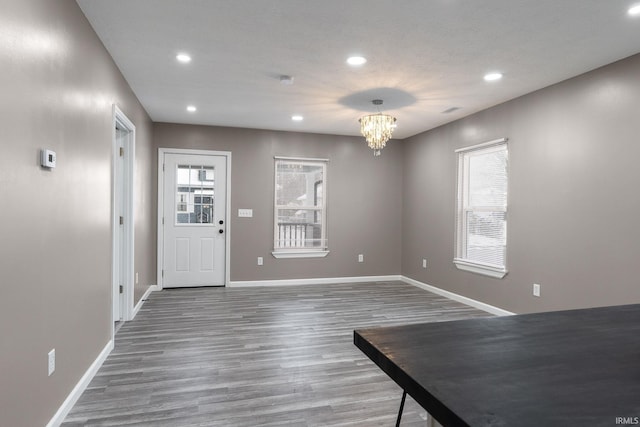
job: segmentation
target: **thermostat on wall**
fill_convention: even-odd
[[[42,149],[44,150],[41,150],[41,166],[49,168],[55,168],[56,164],[56,154],[54,151],[46,149]]]

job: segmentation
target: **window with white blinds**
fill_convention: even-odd
[[[456,250],[454,262],[458,268],[502,279],[507,272],[506,262],[507,228],[508,162],[508,154],[507,139],[505,138],[462,149],[456,151],[458,158],[458,182],[456,212]]]

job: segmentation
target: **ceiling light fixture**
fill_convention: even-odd
[[[192,113],[197,111],[197,108],[195,106],[191,105],[188,105],[190,106],[186,106],[188,107],[186,108],[188,112],[192,112]]]
[[[188,54],[182,53],[181,53],[176,56],[176,58],[177,60],[182,63],[187,63],[191,62],[191,58]]]
[[[304,119],[303,116],[299,115],[294,115],[290,118],[294,121],[302,121]]]
[[[379,98],[371,101],[378,109],[378,113],[364,116],[359,119],[361,127],[360,131],[367,141],[369,147],[374,150],[374,156],[380,156],[382,150],[385,146],[387,141],[391,138],[393,131],[396,126],[396,118],[390,115],[381,113],[378,108],[384,103]]]
[[[631,16],[640,16],[640,4],[636,4],[628,9],[628,14]]]
[[[484,78],[485,81],[495,81],[500,80],[503,76],[503,74],[498,72],[493,72],[485,75]]]
[[[352,66],[359,66],[364,65],[367,61],[367,59],[361,56],[352,56],[347,59],[347,63]]]

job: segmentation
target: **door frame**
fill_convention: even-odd
[[[134,234],[135,229],[134,206],[135,149],[135,125],[115,103],[113,107],[112,134],[112,250],[112,277],[111,282],[112,288],[112,304],[111,311],[113,328],[117,319],[113,319],[114,305],[119,303],[119,286],[123,285],[121,315],[122,321],[132,320],[133,313],[134,253]],[[124,226],[123,234],[124,244],[119,244],[119,229],[120,225],[117,199],[120,188],[117,188],[118,179],[117,174],[117,164],[120,156],[116,129],[117,125],[125,129],[127,133],[124,143],[124,163],[122,173],[122,191]],[[119,283],[119,268],[123,269],[124,284]],[[121,259],[123,265],[118,265]]]
[[[163,289],[164,246],[163,219],[164,197],[164,160],[165,154],[173,154],[194,155],[217,156],[225,157],[226,165],[226,188],[225,213],[226,217],[225,238],[225,263],[224,286],[227,286],[230,281],[230,271],[231,211],[231,161],[232,153],[228,151],[202,150],[190,149],[158,148],[158,158],[157,211],[157,284],[159,289]]]

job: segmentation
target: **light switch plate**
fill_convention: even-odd
[[[238,209],[238,217],[250,218],[253,217],[253,210],[251,209]]]

